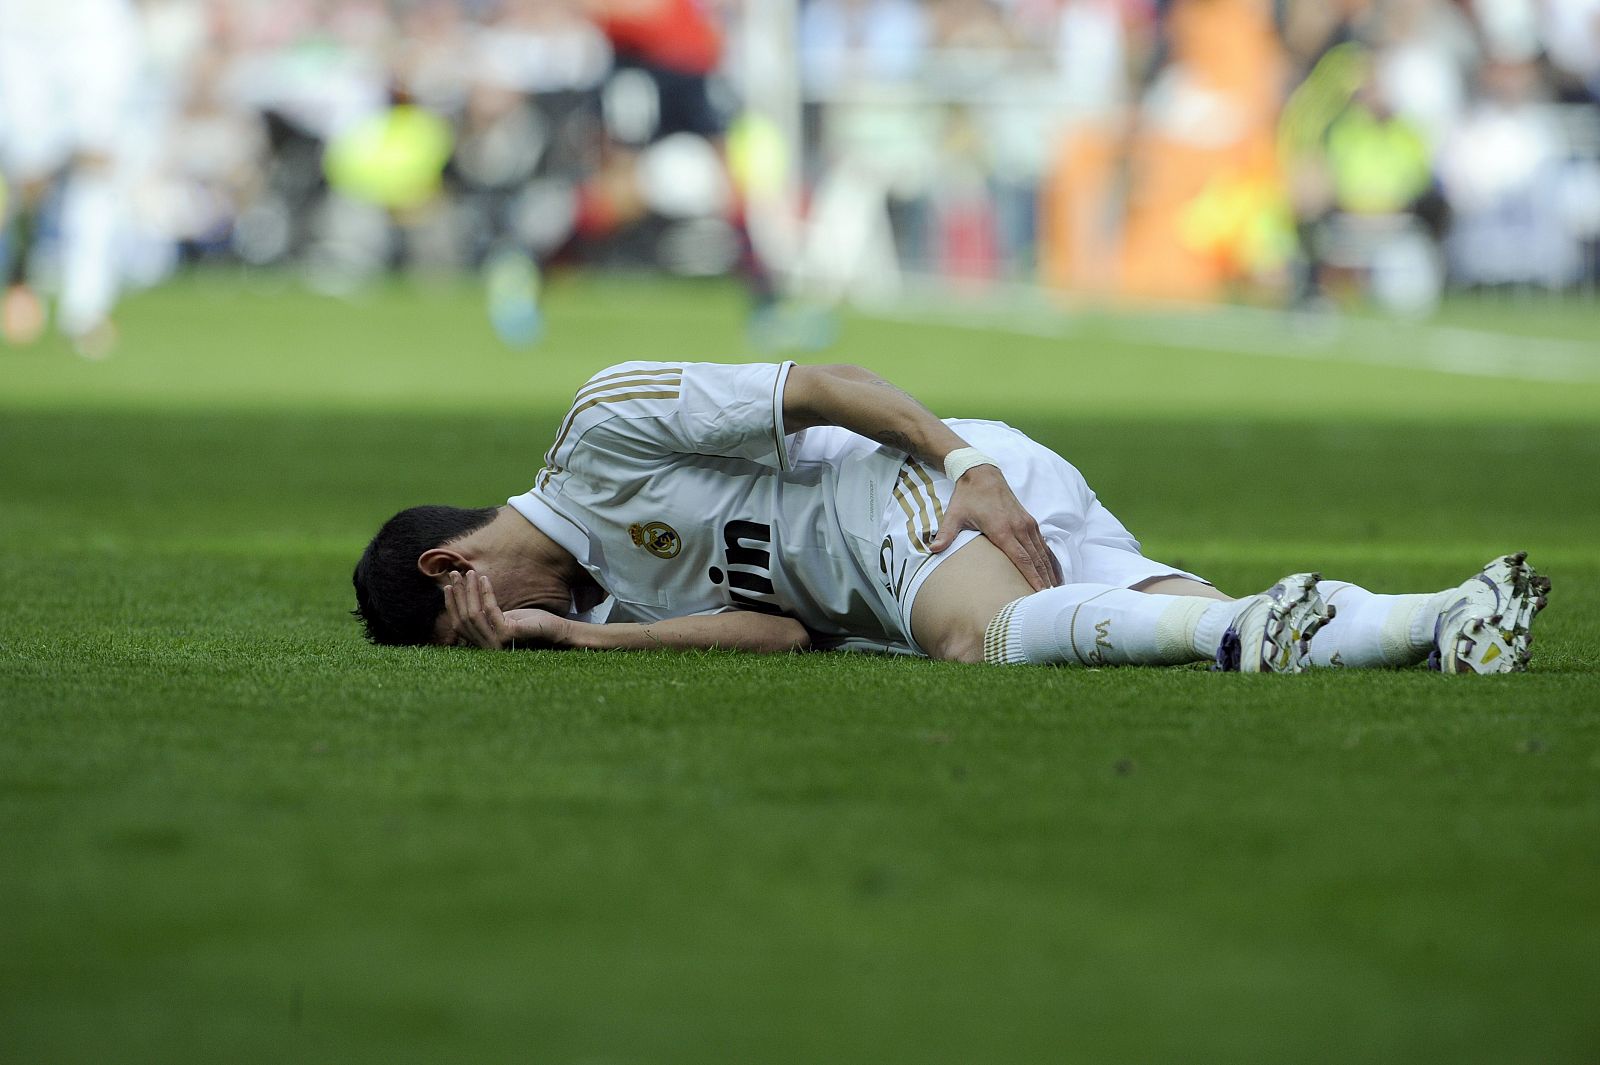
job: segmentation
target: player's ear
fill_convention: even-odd
[[[465,572],[471,568],[470,563],[458,552],[446,547],[437,547],[424,552],[418,559],[417,568],[429,578],[438,579],[452,571]]]

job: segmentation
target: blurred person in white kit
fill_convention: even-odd
[[[32,286],[29,272],[43,207],[56,180],[62,180],[60,283],[56,323],[82,356],[104,358],[116,342],[110,315],[117,293],[116,245],[120,214],[115,178],[116,150],[138,68],[139,34],[137,17],[130,0],[3,0],[0,4],[0,168],[8,188],[6,290],[0,309],[0,329],[9,343],[27,343],[38,338],[46,323],[45,307]]]

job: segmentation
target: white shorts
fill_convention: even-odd
[[[122,132],[137,69],[137,27],[128,11],[112,5],[104,19],[95,19],[92,25],[36,29],[0,19],[0,163],[8,174],[22,181],[46,176],[80,153],[112,154]]]
[[[1139,542],[1097,498],[1077,469],[1057,454],[1002,422],[951,419],[948,423],[965,441],[994,458],[1023,507],[1038,521],[1046,543],[1061,567],[1064,583],[1130,587],[1155,578],[1180,577],[1210,583],[1190,572],[1143,556]],[[980,534],[969,529],[959,534],[950,547],[935,556],[926,547],[941,522],[954,485],[942,472],[910,459],[901,469],[882,536],[879,570],[890,598],[897,604],[902,630],[912,645],[911,614],[917,593],[937,567]]]

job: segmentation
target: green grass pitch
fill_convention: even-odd
[[[1600,1048],[1600,381],[1527,382],[1370,364],[1338,344],[1299,360],[1132,342],[1103,319],[1056,336],[849,317],[830,359],[869,364],[949,415],[1005,418],[1068,455],[1150,550],[1245,593],[1301,567],[1395,591],[1453,585],[1497,552],[1524,546],[1557,584],[1527,676],[1453,679],[1418,671],[1251,677],[1184,670],[1005,669],[835,656],[493,654],[368,648],[348,615],[350,566],[379,520],[413,502],[494,503],[528,486],[571,391],[596,368],[628,358],[750,358],[730,289],[637,281],[557,283],[545,345],[523,354],[496,347],[471,290],[394,287],[350,303],[213,277],[131,298],[116,359],[90,366],[53,343],[0,358],[0,1062],[524,1061],[546,1063],[1597,1062]],[[1600,310],[1488,308],[1459,320],[1576,344],[1600,336]]]

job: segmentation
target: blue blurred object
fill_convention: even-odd
[[[491,257],[485,271],[489,317],[493,328],[502,341],[510,347],[522,348],[534,345],[543,336],[543,320],[539,305],[541,277],[537,264],[527,254],[514,250],[506,250]]]
[[[768,353],[818,351],[834,345],[838,335],[837,317],[828,310],[816,306],[784,302],[772,302],[757,308],[751,314],[747,323],[748,339],[759,349]]]

